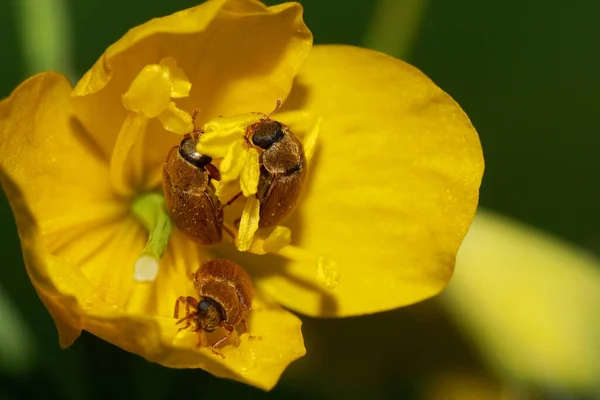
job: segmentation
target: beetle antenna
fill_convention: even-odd
[[[198,140],[199,136],[203,134],[204,132],[202,128],[200,128],[196,127],[196,119],[200,112],[200,108],[195,108],[192,112],[191,116],[192,120],[192,123],[194,127],[193,131],[189,134],[184,135],[184,136],[191,137],[195,140]]]
[[[262,121],[269,119],[271,115],[275,113],[280,109],[282,104],[282,100],[281,99],[277,99],[275,109],[273,110],[267,114],[266,114],[262,112],[251,112],[251,114],[255,114],[262,115]]]
[[[269,119],[271,115],[275,113],[280,109],[282,104],[282,100],[277,98],[276,103],[274,110],[273,110],[264,116],[264,119]]]
[[[195,125],[195,120],[199,114],[200,111],[199,108],[195,108],[192,112],[191,116],[192,120],[192,124],[193,122]]]

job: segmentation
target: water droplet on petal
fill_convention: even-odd
[[[340,274],[337,263],[334,261],[322,256],[320,256],[317,261],[317,278],[320,283],[324,285],[327,289],[332,290],[339,284]]]

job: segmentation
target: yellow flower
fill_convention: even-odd
[[[338,317],[371,313],[411,304],[441,292],[452,274],[456,252],[475,212],[483,164],[478,136],[459,106],[420,72],[402,62],[372,51],[344,46],[311,46],[311,34],[302,22],[300,5],[289,3],[267,8],[256,0],[214,0],[167,17],[155,19],[133,29],[111,46],[73,89],[64,76],[48,72],[28,79],[0,104],[0,178],[16,218],[28,273],[39,295],[56,322],[62,347],[70,346],[83,329],[126,350],[172,368],[199,368],[269,390],[289,363],[305,354],[299,319],[276,304],[313,316]],[[191,118],[184,112],[199,108],[199,127],[217,118],[272,110],[277,99],[284,99],[284,111],[321,121],[306,190],[295,213],[265,238],[250,244],[254,254],[280,250],[278,254],[255,255],[237,251],[229,242],[213,248],[201,248],[175,229],[153,282],[135,281],[133,266],[144,249],[148,234],[131,209],[137,198],[161,188],[161,168],[167,151],[181,141],[180,133],[190,129]],[[249,323],[250,333],[263,339],[250,341],[243,335],[241,345],[225,344],[222,360],[205,348],[196,349],[194,332],[179,332],[172,313],[177,296],[197,296],[189,276],[203,261],[216,256],[232,259],[248,271],[257,289]],[[315,124],[288,123],[293,131],[306,140]]]

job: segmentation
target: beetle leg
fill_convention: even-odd
[[[222,228],[230,237],[231,237],[234,242],[235,240],[236,236],[234,232],[228,227],[224,224],[223,223]]]
[[[179,307],[181,303],[185,303],[185,317],[177,321],[176,324],[186,321],[186,325],[179,330],[187,329],[191,324],[191,320],[198,314],[194,311],[190,312],[190,306],[196,308],[199,302],[193,297],[189,296],[185,297],[181,296],[177,300],[175,306],[174,313],[174,317],[177,318],[179,317]]]
[[[244,193],[240,191],[239,193],[238,193],[226,203],[222,205],[221,205],[220,209],[224,209],[225,207],[229,206],[235,202],[235,201]]]
[[[213,353],[218,356],[222,358],[224,358],[223,354],[222,354],[216,350],[217,347],[231,337],[232,334],[234,330],[234,326],[226,326],[226,325],[222,327],[224,328],[228,331],[226,335],[214,343],[212,344],[211,348]]]
[[[244,137],[246,145],[249,149],[254,147],[249,138],[246,134]]]
[[[190,314],[189,313],[189,309],[190,305],[195,308],[197,308],[198,304],[198,302],[194,297],[188,296],[186,298],[186,315]]]
[[[226,358],[225,357],[222,353],[211,347],[211,349],[212,353],[222,359]]]
[[[187,302],[185,297],[183,296],[179,296],[181,297],[178,297],[175,304],[174,313],[174,318],[178,318],[179,316],[179,309],[180,303],[183,303],[187,305]],[[187,314],[186,315],[187,317]]]
[[[199,348],[202,346],[202,336],[203,332],[202,325],[198,323],[196,329],[194,329],[194,332],[197,332],[197,338],[196,347]]]
[[[191,315],[185,316],[187,317],[182,318],[176,322],[176,324],[180,324],[182,322],[186,321],[186,322],[185,326],[182,327],[178,330],[181,331],[187,329],[191,324],[191,322],[197,315],[196,311],[189,314]]]

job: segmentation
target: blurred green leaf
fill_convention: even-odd
[[[0,399],[7,400],[11,400],[14,398],[8,394],[1,389],[0,390]]]
[[[36,357],[35,341],[30,328],[23,319],[11,301],[1,285],[0,287],[0,369],[10,374],[18,375],[23,374],[31,370],[35,363]]]
[[[456,269],[452,280],[440,298],[450,315],[475,342],[490,365],[516,383],[525,382],[547,388],[591,394],[600,390],[600,260],[582,249],[563,242],[543,232],[494,213],[480,209],[458,254]]]
[[[26,61],[27,75],[49,70],[54,70],[72,77],[72,64],[71,17],[65,0],[18,0],[15,8],[19,29],[21,45]]]
[[[422,19],[425,14],[429,0],[379,0],[378,2],[368,30],[364,39],[364,45],[370,48],[393,56],[401,59],[405,59],[409,55],[419,31]]]

